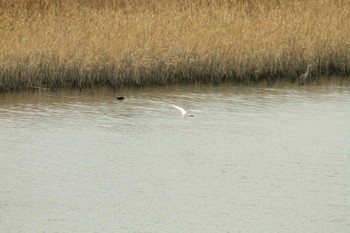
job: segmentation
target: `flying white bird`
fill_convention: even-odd
[[[172,106],[180,111],[182,115],[182,117],[191,117],[195,116],[190,113],[192,112],[201,112],[197,110],[191,110],[187,111],[180,107],[175,105],[172,105]]]

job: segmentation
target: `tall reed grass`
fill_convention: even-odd
[[[287,79],[293,81],[305,70],[308,63],[312,64],[312,77],[330,74],[348,75],[350,71],[350,1],[346,0],[215,0],[86,0],[0,0],[0,90],[40,86],[46,87],[109,85],[114,87],[125,86],[161,85],[170,83],[234,81],[248,83],[253,81],[266,80],[270,82],[279,79]]]

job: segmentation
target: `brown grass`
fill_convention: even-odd
[[[11,89],[38,86],[56,87],[61,86],[75,86],[110,85],[114,87],[125,85],[161,85],[170,83],[235,81],[247,83],[251,81],[285,79],[293,81],[305,70],[307,64],[312,63],[312,78],[329,74],[348,75],[350,71],[350,0],[294,0],[180,0],[176,1],[164,0],[86,0],[0,0],[0,89]]]

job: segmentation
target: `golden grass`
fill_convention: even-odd
[[[293,1],[281,0],[131,0],[14,0],[10,1],[0,0],[0,89],[8,89],[37,86],[73,86],[110,85],[116,87],[124,85],[140,85],[192,82],[210,82],[233,81],[246,82],[264,80],[289,79],[293,81],[306,69],[307,64],[312,63],[312,77],[328,74],[341,74],[345,75],[350,73],[350,0],[297,0]]]

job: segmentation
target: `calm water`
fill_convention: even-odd
[[[350,230],[350,85],[336,82],[318,86],[241,87],[219,86],[194,86],[114,91],[107,89],[75,91],[41,90],[34,92],[8,93],[0,95],[0,232],[12,233],[16,232],[35,233],[41,232],[108,233],[116,232],[129,233],[189,233],[240,232],[268,233],[273,232],[344,233]],[[176,104],[188,109],[201,110],[192,118],[182,118],[172,104]],[[128,98],[120,103],[114,98],[119,94]]]

